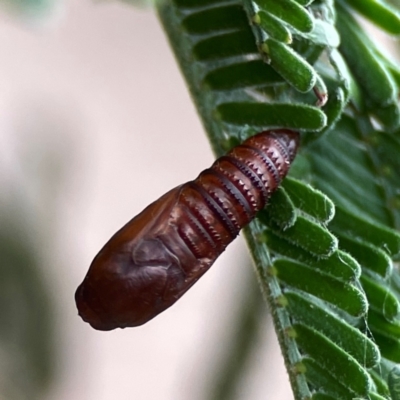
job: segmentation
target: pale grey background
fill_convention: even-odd
[[[89,1],[74,0],[61,4],[51,18],[33,22],[14,18],[3,11],[0,16],[0,183],[4,196],[10,187],[18,192],[32,212],[32,220],[40,227],[35,241],[42,257],[46,278],[51,284],[57,315],[58,352],[57,362],[58,378],[48,395],[47,400],[206,400],[204,387],[213,372],[213,361],[221,355],[224,332],[229,331],[240,281],[246,276],[247,251],[241,239],[236,241],[197,285],[171,309],[143,327],[106,333],[94,331],[77,316],[73,295],[94,255],[114,232],[149,203],[171,188],[194,177],[212,163],[213,155],[172,54],[156,17],[152,11],[139,10],[121,3],[96,3]],[[237,398],[249,400],[290,400],[292,396],[274,334],[268,330],[266,322],[263,341],[254,357],[254,364]]]

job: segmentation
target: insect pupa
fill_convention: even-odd
[[[288,171],[297,151],[299,133],[286,129],[276,129],[258,133],[216,160],[210,168],[205,170],[195,179],[173,189],[151,204],[113,235],[94,259],[84,280],[77,290],[75,296],[79,315],[95,329],[108,330],[142,325],[172,305],[207,271],[227,246],[267,203],[272,193],[276,190]]]

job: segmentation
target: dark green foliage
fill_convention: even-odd
[[[263,210],[245,232],[255,261],[260,283],[269,303],[296,399],[381,399],[390,395],[386,379],[393,362],[400,362],[399,312],[400,278],[394,263],[400,250],[400,189],[400,111],[398,97],[400,68],[386,57],[354,18],[355,9],[391,33],[396,33],[398,16],[385,1],[327,0],[260,0],[254,1],[166,0],[159,4],[160,15],[182,68],[216,154],[220,155],[234,144],[262,129],[281,127],[299,130],[302,134],[302,146],[291,170],[291,175],[272,199],[269,208]]]

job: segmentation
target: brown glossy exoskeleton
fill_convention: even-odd
[[[284,128],[262,132],[248,139],[214,162],[211,168],[204,170],[196,179],[173,189],[149,206],[129,222],[112,237],[94,259],[83,282],[77,289],[76,298],[79,315],[95,329],[104,330],[137,326],[145,323],[175,303],[210,267],[227,246],[238,234],[241,228],[250,222],[258,211],[262,209],[287,173],[297,151],[299,134]]]

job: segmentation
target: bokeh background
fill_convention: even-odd
[[[246,363],[246,373],[235,382],[233,399],[260,399],[289,400],[293,398],[267,310],[261,305],[258,318],[261,323],[248,339],[255,345],[248,360],[235,359],[234,341],[243,305],[258,302],[251,265],[242,239],[235,241],[205,276],[173,307],[146,325],[133,329],[97,332],[78,317],[74,301],[74,293],[95,254],[113,233],[147,205],[171,188],[193,178],[212,163],[213,156],[198,117],[155,13],[150,9],[139,9],[125,3],[82,0],[3,0],[0,6],[0,399],[97,400],[222,400],[215,391],[226,365]]]

